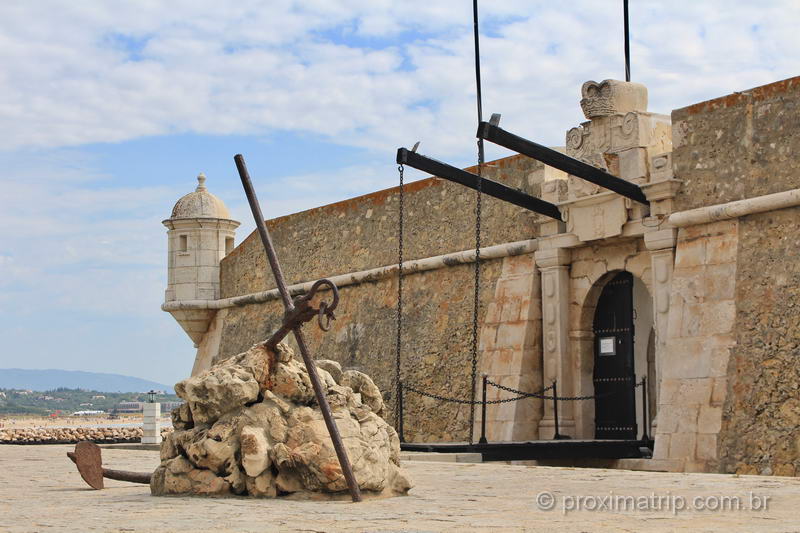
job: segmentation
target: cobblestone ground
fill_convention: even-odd
[[[271,500],[232,498],[151,497],[147,486],[107,480],[105,491],[89,490],[65,454],[73,446],[59,445],[31,446],[0,446],[0,532],[76,531],[166,532],[367,531],[577,531],[594,532],[617,531],[800,531],[800,478],[632,472],[633,471],[406,461],[405,465],[417,484],[407,497],[367,501],[362,503]],[[158,463],[157,451],[102,450],[105,467],[141,471],[153,470]],[[727,507],[719,510],[698,510],[698,506]],[[543,510],[552,498],[553,510]]]

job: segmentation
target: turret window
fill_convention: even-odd
[[[183,252],[187,252],[188,250],[188,236],[186,235],[180,235],[179,240],[180,238],[179,245],[179,251]]]
[[[225,240],[225,255],[229,254],[233,251],[234,247],[234,238],[232,237],[226,237]]]

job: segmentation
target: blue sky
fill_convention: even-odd
[[[159,309],[166,283],[166,238],[162,223],[177,198],[193,189],[198,172],[208,175],[208,188],[224,200],[241,224],[237,243],[253,229],[231,158],[237,152],[245,154],[268,217],[282,215],[395,185],[395,148],[421,140],[423,153],[464,166],[475,162],[475,110],[470,1],[460,0],[391,2],[376,0],[235,2],[174,1],[167,10],[160,1],[81,2],[4,0],[0,5],[0,334],[0,366],[117,372],[172,384],[188,374],[195,354],[190,342],[170,316]],[[583,120],[578,104],[582,82],[623,77],[621,0],[557,2],[498,0],[481,2],[484,113],[502,112],[504,127],[546,144],[562,145],[565,131]],[[660,112],[800,74],[797,1],[631,1],[633,80],[648,85],[651,110]],[[506,154],[492,146],[487,155],[492,158]]]

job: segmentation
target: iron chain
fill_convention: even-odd
[[[553,389],[553,385],[544,388],[539,391],[534,393],[522,391],[498,384],[488,379],[486,383],[497,388],[517,395],[516,397],[494,400],[470,400],[448,397],[423,391],[407,384],[402,385],[403,389],[413,392],[422,396],[431,398],[446,402],[473,406],[478,405],[492,405],[513,402],[528,398],[537,398],[545,400],[570,401],[583,401],[607,397],[621,392],[620,390],[602,394],[579,396],[546,396],[545,393]],[[634,385],[634,389],[642,386],[642,381]]]
[[[470,444],[473,440],[473,434],[475,422],[475,405],[482,402],[476,402],[478,345],[479,329],[480,294],[480,261],[482,206],[482,181],[480,178],[477,185],[475,216],[476,221],[475,228],[475,243],[474,290],[474,302],[472,332],[471,388],[470,405]],[[478,149],[478,177],[482,177],[483,155],[479,138]]]
[[[552,397],[547,397],[543,395],[546,392],[553,389],[553,385],[548,386],[536,393],[531,393],[514,389],[510,387],[504,386],[487,379],[487,384],[491,385],[499,389],[519,395],[519,399],[530,397],[544,399],[552,399]]]
[[[556,398],[559,401],[580,401],[594,399],[603,398],[615,395],[625,391],[622,389],[618,390],[609,392],[601,394],[597,394],[589,396],[583,396],[561,397],[560,396]],[[639,387],[643,384],[641,382],[634,384],[634,389]],[[551,397],[547,399],[554,399]]]
[[[398,167],[399,175],[399,218],[398,241],[398,291],[396,320],[397,324],[396,343],[395,373],[393,387],[395,391],[395,429],[399,429],[401,387],[401,356],[402,334],[402,315],[403,263],[404,241],[403,237],[404,223],[404,167],[401,163]]]
[[[431,398],[446,402],[475,406],[476,405],[490,405],[514,402],[531,397],[538,397],[537,394],[541,394],[553,388],[551,386],[541,390],[540,393],[522,393],[522,395],[516,397],[496,400],[470,400],[447,397],[428,392],[422,391],[404,383],[403,388],[422,396]]]
[[[624,389],[620,389],[602,394],[598,394],[583,396],[579,396],[555,397],[559,401],[580,401],[596,399],[604,398],[608,397],[624,392]],[[634,385],[634,389],[642,385],[642,381]],[[553,396],[546,399],[552,400]]]

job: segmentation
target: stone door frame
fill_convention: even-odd
[[[593,323],[598,301],[605,285],[620,272],[627,271],[644,284],[651,298],[653,313],[653,327],[657,339],[666,337],[666,320],[658,320],[658,287],[654,290],[653,268],[654,254],[644,246],[644,241],[638,239],[624,244],[629,248],[633,248],[628,255],[621,254],[613,244],[592,247],[581,254],[580,249],[573,250],[574,261],[570,273],[571,295],[569,325],[569,362],[574,378],[572,388],[574,395],[594,395],[593,381],[595,337],[593,331]],[[595,437],[595,410],[594,401],[576,401],[573,409],[575,438],[591,439]],[[662,363],[664,352],[657,347],[655,357],[657,374],[661,375],[658,368]],[[578,263],[588,261],[580,256],[591,254],[591,265],[589,269]],[[662,284],[656,280],[657,286]]]

